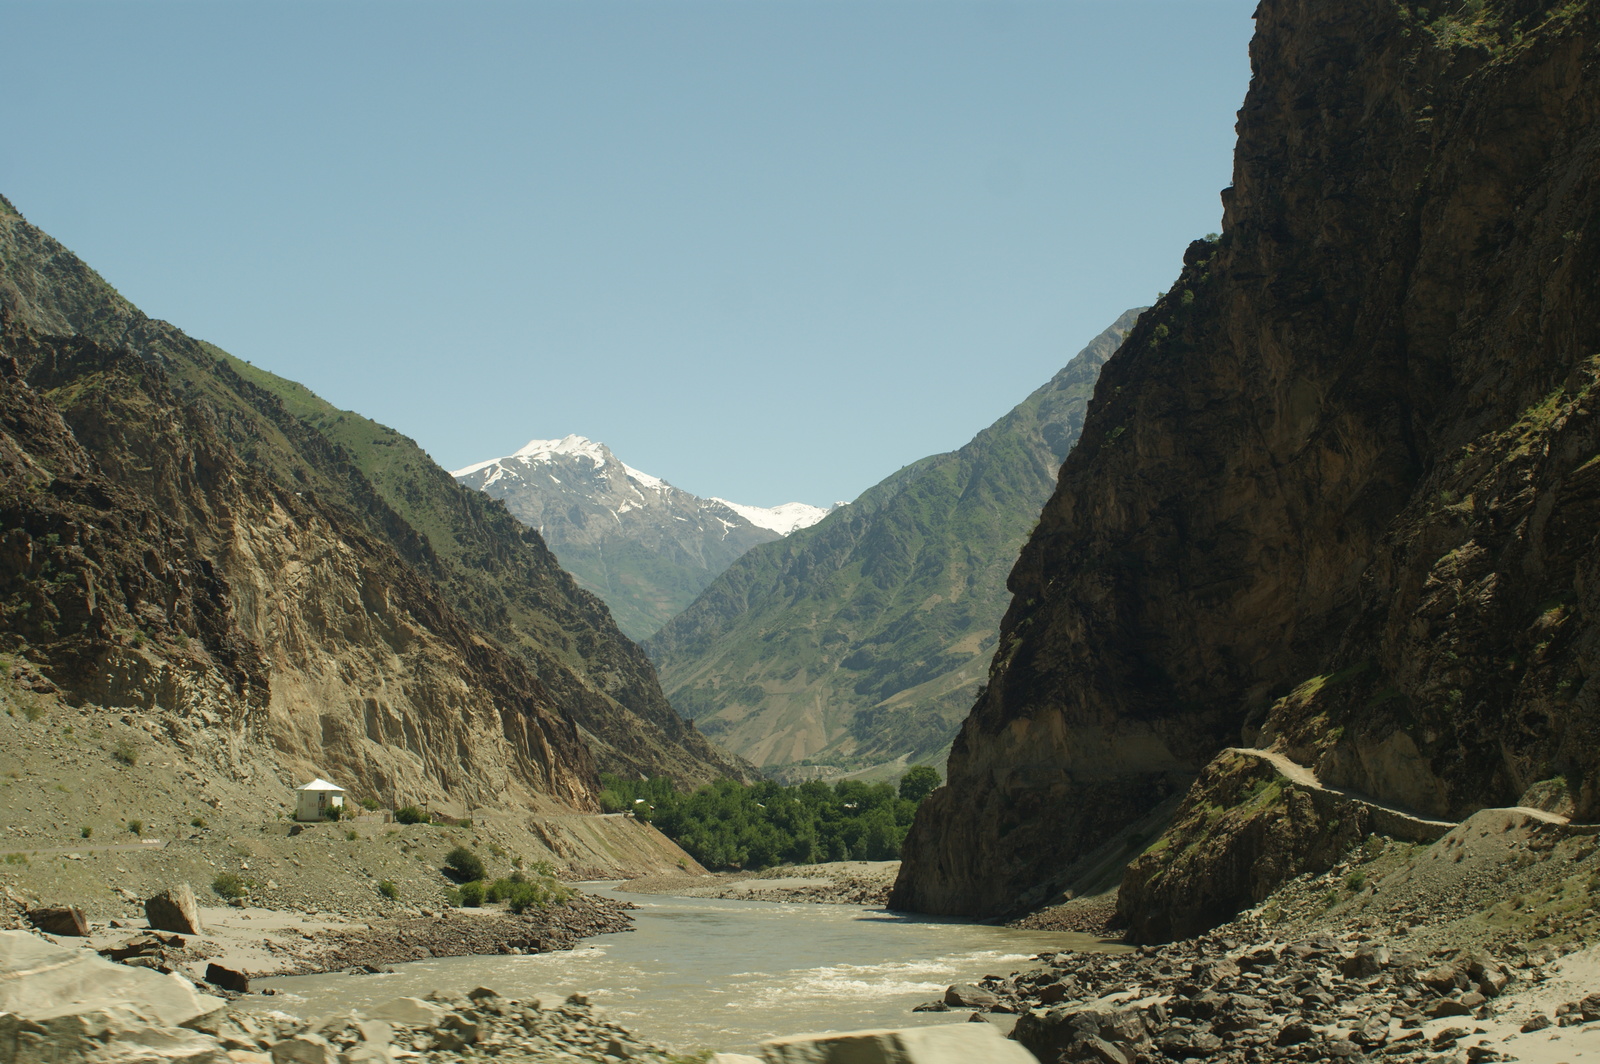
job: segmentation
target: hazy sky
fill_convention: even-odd
[[[1229,183],[1235,114],[1247,86],[1251,3],[1244,0],[1065,0],[967,3],[938,0],[571,0],[567,2],[0,0],[0,191],[146,311],[412,436],[448,469],[508,453],[532,438],[578,433],[607,442],[625,461],[691,491],[751,504],[849,499],[908,461],[959,446],[1039,385],[1125,308],[1147,303],[1176,277],[1186,243],[1220,227],[1219,190]]]

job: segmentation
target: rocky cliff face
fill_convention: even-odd
[[[1130,309],[1091,342],[1048,382],[959,450],[923,459],[888,478],[816,525],[745,554],[647,644],[674,704],[731,749],[769,768],[807,761],[792,772],[813,772],[817,763],[856,767],[906,758],[926,760],[940,756],[981,683],[1005,602],[1003,580],[1044,501],[1049,497],[1060,462],[1077,441],[1096,376],[1140,313]]]
[[[0,637],[17,670],[77,703],[136,708],[160,720],[165,737],[230,779],[331,775],[363,795],[454,808],[590,809],[600,767],[702,780],[742,768],[719,754],[665,703],[647,659],[613,627],[603,604],[574,585],[539,539],[495,503],[460,487],[407,440],[140,314],[82,263],[0,201],[0,300],[6,357],[4,532],[0,562]]]
[[[272,482],[237,459],[204,417],[175,398],[158,366],[79,338],[41,339],[7,323],[0,366],[0,500],[5,526],[0,592],[6,652],[23,657],[70,701],[157,715],[174,744],[232,773],[256,776],[334,774],[363,796],[552,809],[590,807],[594,767],[576,727],[517,660],[482,639],[390,550],[337,512]]]
[[[1071,859],[1197,775],[1226,745],[1275,745],[1330,783],[1432,816],[1457,819],[1482,806],[1542,801],[1591,820],[1600,812],[1596,775],[1600,482],[1596,292],[1600,81],[1590,60],[1600,27],[1587,3],[1475,2],[1422,10],[1381,0],[1267,0],[1261,6],[1221,242],[1191,245],[1179,279],[1103,370],[1083,437],[1017,566],[988,688],[965,723],[950,760],[950,786],[930,799],[913,830],[894,905],[937,912],[988,914],[1014,908],[1049,888]],[[1154,892],[1124,898],[1124,915],[1149,927],[1195,927],[1186,898]],[[1239,818],[1189,817],[1177,853]],[[1253,899],[1258,883],[1205,903],[1210,922]]]
[[[828,511],[796,502],[768,510],[701,498],[621,462],[605,445],[577,435],[558,440],[534,440],[510,456],[474,464],[451,474],[464,485],[504,501],[509,512],[539,533],[582,586],[607,602],[624,633],[645,640],[692,601],[706,585],[749,549],[817,521]]]

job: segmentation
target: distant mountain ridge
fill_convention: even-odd
[[[1059,465],[1078,437],[1099,371],[1141,312],[1130,309],[1025,401],[958,450],[925,458],[899,471],[811,527],[750,550],[707,587],[698,599],[645,643],[673,705],[719,744],[770,770],[805,762],[854,767],[899,759],[930,761],[948,744],[983,683],[1007,600],[1006,577],[1043,504],[1053,493]]]
[[[619,627],[632,638],[646,638],[689,603],[707,584],[747,550],[814,524],[830,510],[795,501],[767,509],[696,496],[621,461],[606,445],[575,434],[556,440],[533,440],[509,456],[474,463],[452,473],[459,483],[504,501],[509,511],[527,525],[538,530],[562,564],[583,587],[606,601]]]

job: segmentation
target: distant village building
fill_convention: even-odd
[[[344,789],[320,777],[296,789],[297,799],[295,815],[295,821],[320,821],[338,818],[344,806]]]

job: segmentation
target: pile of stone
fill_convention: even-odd
[[[584,997],[576,994],[553,1008],[536,1001],[509,1000],[488,988],[477,988],[464,997],[436,992],[424,998],[401,998],[363,1014],[353,1013],[304,1024],[278,1014],[264,1016],[231,1010],[190,1025],[211,1037],[238,1064],[263,1064],[391,1064],[396,1058],[442,1062],[490,1057],[506,1061],[617,1061],[666,1062],[671,1056],[667,1049],[640,1039],[599,1015]]]
[[[174,1064],[392,1064],[396,1060],[441,1062],[494,1057],[507,1062],[610,1062],[628,1060],[665,1064],[672,1058],[666,1049],[642,1040],[597,1014],[585,999],[576,995],[554,1007],[508,1000],[483,987],[463,997],[434,993],[426,999],[402,998],[371,1012],[305,1022],[280,1013],[256,1016],[204,992],[180,976],[110,962],[87,949],[63,948],[30,933],[0,930],[0,1057],[13,1064]]]
[[[1039,955],[1040,967],[1005,977],[987,976],[974,986],[951,986],[943,1000],[918,1007],[926,1011],[962,1008],[1017,1014],[1013,1037],[1045,1062],[1092,1061],[1111,1064],[1204,1058],[1215,1061],[1383,1059],[1401,1064],[1430,1059],[1485,1030],[1475,1024],[1495,1018],[1496,1000],[1515,980],[1542,981],[1542,966],[1557,958],[1553,950],[1534,951],[1509,964],[1475,951],[1395,952],[1357,932],[1337,937],[1321,936],[1288,943],[1244,944],[1235,939],[1213,936],[1121,955],[1066,952]],[[1600,1016],[1600,994],[1567,1008],[1568,1017]],[[1462,1045],[1470,1062],[1499,1059],[1492,1048]],[[1443,1018],[1460,1020],[1424,1036],[1424,1023]]]
[[[517,915],[447,910],[439,915],[376,922],[358,931],[331,930],[319,936],[319,951],[301,964],[300,971],[373,970],[395,963],[449,956],[538,953],[570,949],[585,937],[630,930],[632,903],[577,893],[565,904]]]

